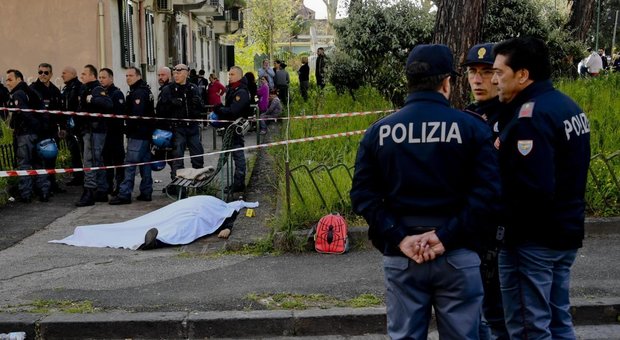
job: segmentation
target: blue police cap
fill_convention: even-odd
[[[494,61],[494,57],[492,52],[494,45],[493,43],[484,43],[475,45],[471,48],[467,54],[465,61],[461,66],[467,66],[473,64],[486,64],[493,65]]]
[[[421,72],[416,72],[410,75],[418,77],[424,77],[445,74],[460,76],[460,74],[454,70],[453,63],[453,56],[451,51],[448,46],[440,44],[424,44],[415,46],[408,56],[407,63],[407,67],[414,62],[421,62],[429,64],[431,66],[428,70]]]

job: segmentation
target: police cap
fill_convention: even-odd
[[[466,66],[474,64],[484,64],[493,65],[494,61],[494,57],[492,52],[494,45],[493,43],[484,43],[475,45],[471,48],[467,54],[465,61],[461,66]]]
[[[453,63],[453,56],[451,51],[448,46],[440,44],[424,44],[415,46],[408,56],[407,63],[407,67],[414,62],[421,62],[429,64],[430,68],[423,71],[421,70],[411,74],[412,76],[421,77],[433,76],[434,75],[448,74],[460,76],[460,74],[454,70]]]

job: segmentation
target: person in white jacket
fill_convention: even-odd
[[[587,50],[590,54],[587,58],[585,64],[588,70],[588,73],[592,76],[598,76],[600,72],[600,71],[603,67],[602,59],[601,58],[597,52],[592,50],[592,48],[588,48]]]

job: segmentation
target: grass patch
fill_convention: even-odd
[[[362,294],[351,299],[344,300],[323,294],[312,294],[306,295],[302,294],[282,293],[274,294],[248,294],[245,299],[269,309],[304,310],[304,309],[317,308],[324,309],[336,307],[345,307],[360,308],[380,306],[383,302],[380,298],[372,294]]]
[[[95,313],[101,311],[101,308],[94,307],[92,302],[87,300],[83,301],[63,300],[42,299],[38,299],[29,304],[23,304],[16,306],[10,306],[3,310],[2,312],[16,313],[21,312],[40,314],[60,313],[79,314]]]
[[[176,257],[180,259],[214,259],[226,256],[236,255],[247,256],[253,256],[278,255],[282,253],[278,250],[274,249],[271,238],[264,238],[253,244],[244,244],[240,249],[232,250],[224,250],[205,253],[197,253],[178,250]]]

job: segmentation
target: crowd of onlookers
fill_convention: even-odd
[[[616,72],[620,72],[620,57],[616,54],[613,59],[605,55],[605,51],[603,48],[599,48],[598,51],[595,51],[591,48],[587,48],[588,55],[579,62],[578,67],[578,71],[580,76],[597,76],[602,73],[611,71]]]
[[[140,166],[116,167],[105,170],[72,172],[72,179],[65,184],[71,186],[82,186],[84,190],[76,206],[89,206],[99,202],[114,204],[130,204],[137,170],[141,178],[137,200],[151,201],[153,189],[151,171],[165,168],[164,159],[182,157],[187,148],[190,152],[192,168],[202,168],[204,151],[200,136],[205,112],[212,111],[221,120],[227,120],[226,127],[232,121],[254,115],[251,105],[257,105],[260,115],[260,134],[267,134],[267,121],[280,117],[284,105],[288,105],[290,77],[284,61],[276,60],[271,68],[269,60],[265,60],[258,72],[258,80],[252,72],[244,73],[238,65],[231,67],[228,74],[228,87],[221,83],[214,71],[206,79],[204,70],[197,71],[183,64],[173,67],[160,67],[157,72],[159,88],[156,99],[148,84],[143,80],[141,68],[127,67],[125,79],[130,91],[125,95],[114,83],[114,72],[109,68],[98,69],[86,64],[80,72],[71,66],[64,67],[60,76],[64,84],[61,89],[52,82],[54,68],[47,62],[38,65],[38,78],[31,84],[27,84],[21,70],[12,69],[6,70],[6,87],[0,82],[0,107],[9,107],[0,111],[0,116],[13,131],[13,143],[18,170],[43,169],[55,169],[58,152],[57,145],[61,139],[65,139],[70,155],[70,166],[75,169],[143,163],[153,163]],[[31,202],[36,195],[43,202],[47,202],[53,194],[65,192],[53,175],[19,176],[16,197],[23,202]],[[23,109],[51,110],[165,118],[170,120],[106,118],[93,115],[69,115],[35,112]],[[232,153],[235,164],[235,181],[228,191],[244,190],[245,159],[242,151]],[[308,99],[309,70],[307,57],[303,57],[299,73],[301,95],[304,100]],[[324,88],[325,56],[321,47],[318,51],[316,75],[318,87]],[[175,180],[177,170],[184,167],[183,159],[169,162],[171,179]],[[243,136],[235,136],[233,147],[243,147]],[[170,194],[176,195],[178,188],[169,186]]]

